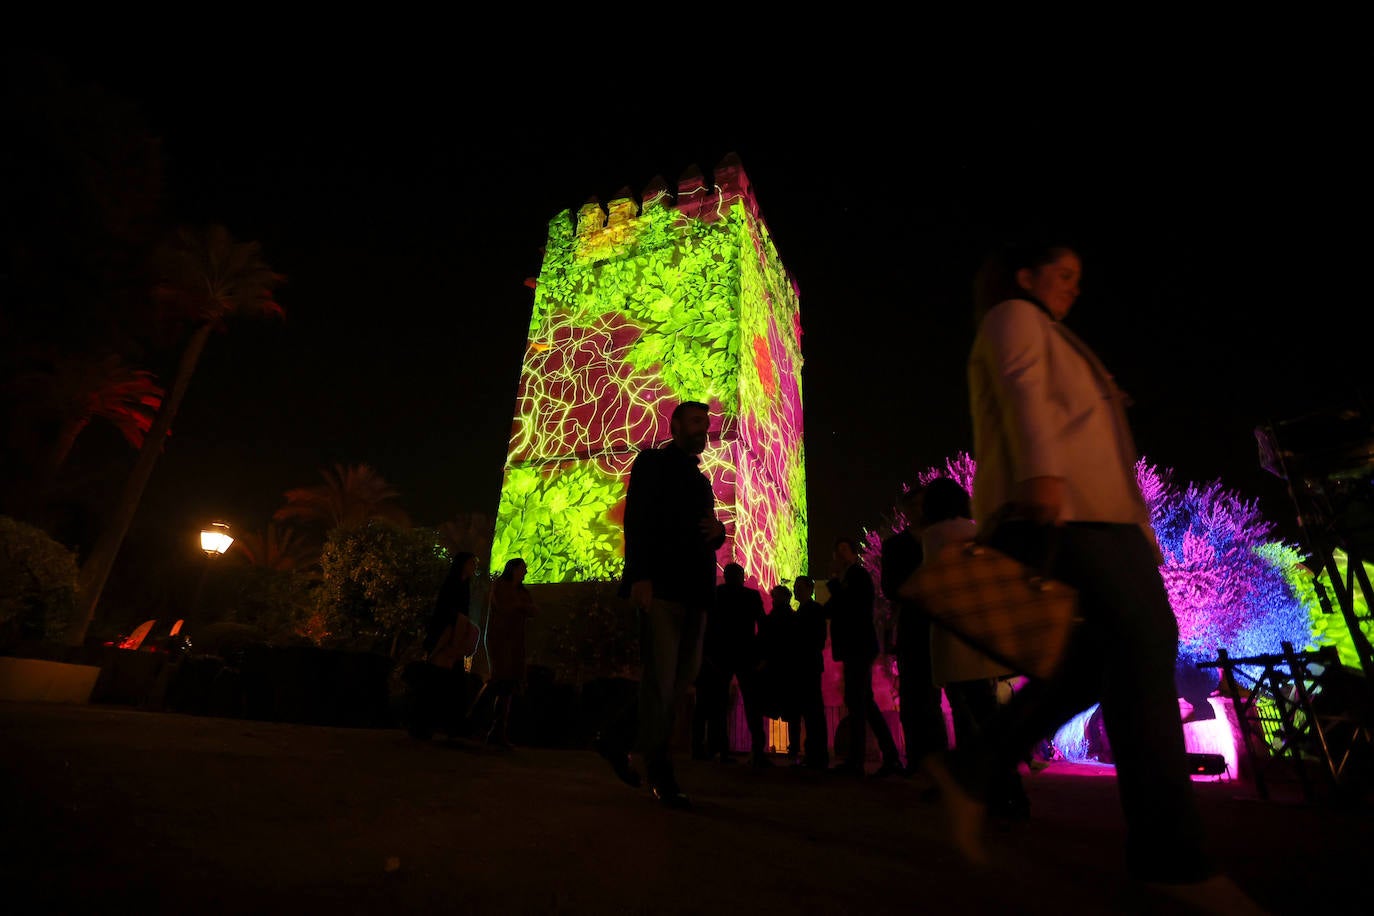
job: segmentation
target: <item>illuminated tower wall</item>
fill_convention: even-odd
[[[692,167],[681,177],[675,198],[660,178],[651,182],[639,204],[626,194],[603,208],[596,200],[553,217],[537,282],[491,554],[493,572],[515,555],[527,560],[529,584],[618,580],[623,570],[623,512],[628,469],[639,449],[668,441],[670,411],[679,400],[704,401],[712,406],[712,433],[701,464],[712,482],[728,536],[717,563],[740,562],[751,580],[766,588],[805,572],[807,535],[802,412],[799,297],[776,252],[739,159],[731,153],[714,169],[714,183]]]

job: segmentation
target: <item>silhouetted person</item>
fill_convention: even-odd
[[[526,674],[526,623],[538,612],[532,597],[524,582],[527,570],[527,563],[519,557],[508,560],[501,574],[492,584],[487,625],[487,644],[490,663],[490,674],[473,704],[473,716],[484,735],[484,743],[503,749],[512,748],[507,730],[513,697],[523,684]]]
[[[824,649],[827,637],[826,608],[814,599],[814,581],[811,576],[803,575],[795,579],[793,585],[795,596],[799,604],[796,614],[796,643],[794,647],[796,671],[796,704],[804,728],[803,767],[825,770],[829,768],[829,738],[823,695]]]
[[[931,666],[931,631],[929,617],[915,604],[900,597],[899,589],[922,563],[923,554],[919,527],[923,492],[917,487],[903,492],[899,498],[899,507],[905,519],[904,527],[884,540],[881,547],[881,586],[884,597],[895,606],[897,614],[897,653],[899,715],[905,744],[906,772],[910,775],[918,770],[917,763],[927,754],[948,749],[948,744],[941,689],[934,684]]]
[[[757,670],[759,660],[758,629],[765,615],[762,597],[758,590],[745,585],[745,570],[739,563],[729,563],[723,570],[724,582],[715,588],[715,601],[708,616],[701,671],[697,679],[697,708],[694,712],[693,753],[700,759],[716,758],[726,762],[731,762],[727,731],[731,681],[737,681],[751,738],[751,764],[766,766],[766,737],[763,730],[761,703],[761,680]]]
[[[725,528],[716,516],[713,487],[698,465],[709,433],[709,407],[701,402],[684,401],[674,409],[670,422],[671,441],[663,447],[642,449],[631,466],[624,512],[625,570],[619,594],[632,602],[639,616],[642,669],[637,711],[624,710],[596,739],[596,748],[623,782],[637,786],[641,779],[628,758],[632,744],[637,744],[654,797],[670,808],[690,807],[690,801],[677,782],[669,751],[676,706],[685,696],[700,668],[703,632],[714,597],[717,551],[725,541]]]
[[[435,728],[441,728],[451,739],[462,734],[467,710],[467,674],[463,659],[475,650],[478,631],[470,619],[471,581],[475,574],[477,559],[472,553],[460,552],[455,554],[426,623],[422,645],[425,660],[407,665],[404,675],[410,694],[407,729],[416,739],[429,740]]]
[[[831,771],[851,775],[864,775],[867,742],[865,724],[874,731],[882,756],[882,763],[875,775],[885,776],[903,772],[900,756],[890,730],[875,701],[872,686],[872,667],[880,652],[873,618],[875,594],[872,578],[859,560],[853,542],[845,537],[836,541],[835,556],[840,574],[828,582],[830,597],[825,607],[830,623],[832,657],[843,665],[843,686],[849,733],[849,746],[845,761]]]

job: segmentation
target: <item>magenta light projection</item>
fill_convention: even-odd
[[[1179,628],[1178,682],[1189,750],[1222,754],[1234,767],[1237,729],[1228,703],[1213,695],[1220,677],[1216,669],[1199,668],[1197,663],[1215,660],[1221,648],[1235,658],[1278,653],[1286,640],[1302,651],[1349,637],[1337,627],[1314,628],[1318,604],[1312,576],[1296,547],[1275,539],[1275,525],[1262,517],[1256,501],[1248,501],[1218,481],[1204,485],[1175,483],[1172,471],[1141,460],[1136,465],[1137,479],[1164,557],[1160,570]],[[1095,705],[1060,729],[1053,742],[1058,755],[1077,762],[1110,762],[1110,753],[1096,723],[1100,716]],[[975,463],[967,453],[961,453],[941,467],[928,468],[916,475],[918,487],[939,476],[952,477],[971,493]],[[865,531],[862,559],[875,576],[880,576],[882,533]],[[894,507],[890,531],[905,527],[906,521]],[[881,667],[884,680],[896,673],[892,663]],[[891,612],[884,605],[878,616]]]
[[[797,289],[781,264],[739,159],[731,154],[714,169],[714,183],[693,167],[680,178],[674,199],[660,179],[653,180],[638,204],[625,191],[604,209],[595,200],[553,218],[537,283],[503,480],[491,561],[496,569],[512,556],[526,558],[529,583],[614,581],[623,570],[622,522],[627,471],[639,449],[669,441],[669,417],[676,402],[695,399],[712,405],[712,437],[703,458],[728,535],[718,563],[740,562],[752,582],[768,587],[805,571],[806,507],[801,386],[801,327]]]

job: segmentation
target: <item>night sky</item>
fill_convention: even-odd
[[[368,462],[393,484],[416,523],[437,525],[465,511],[495,514],[533,291],[523,281],[538,274],[549,219],[595,196],[605,202],[696,165],[706,172],[730,152],[738,153],[780,255],[800,290],[812,563],[824,574],[834,537],[882,525],[901,485],[972,444],[963,364],[972,338],[968,285],[988,246],[1028,233],[1051,234],[1077,244],[1086,265],[1081,297],[1068,323],[1094,347],[1135,402],[1131,415],[1141,453],[1187,482],[1221,479],[1285,526],[1293,513],[1280,481],[1259,468],[1254,426],[1369,397],[1366,372],[1354,364],[1369,326],[1363,301],[1292,301],[1282,290],[1311,265],[1293,257],[1287,239],[1340,180],[1340,163],[1272,140],[1273,99],[1158,87],[1119,94],[1112,106],[1059,103],[994,117],[923,106],[909,88],[876,83],[823,105],[799,82],[739,92],[581,85],[473,83],[476,65],[321,53],[280,66],[198,66],[193,52],[70,54],[73,72],[135,102],[164,145],[169,205],[183,223],[223,222],[238,239],[260,241],[266,260],[287,279],[278,292],[285,323],[240,321],[210,341],[144,499],[137,527],[192,532],[211,517],[261,530],[289,488],[319,484],[323,467]]]

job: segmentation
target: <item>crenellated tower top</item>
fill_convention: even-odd
[[[584,240],[603,230],[612,231],[627,224],[652,207],[675,208],[682,216],[712,221],[725,212],[738,200],[755,219],[761,218],[751,185],[737,154],[731,152],[721,159],[709,176],[704,174],[696,164],[689,165],[678,178],[675,193],[661,175],[655,175],[646,186],[637,200],[628,187],[622,188],[604,208],[597,197],[589,198],[577,211],[575,235]]]

